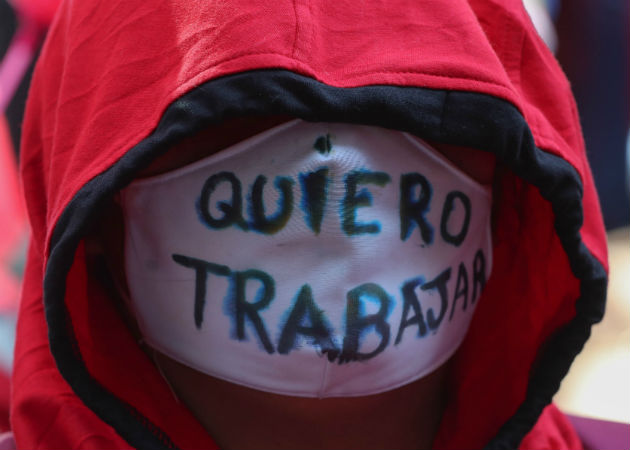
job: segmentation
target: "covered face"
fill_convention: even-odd
[[[268,392],[307,397],[352,396],[375,394],[407,384],[430,373],[450,357],[465,337],[476,303],[491,272],[490,188],[479,184],[427,144],[408,134],[375,127],[295,121],[279,126],[183,168],[135,182],[121,194],[125,223],[125,267],[132,308],[146,343],[182,363],[210,375]]]

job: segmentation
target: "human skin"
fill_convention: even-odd
[[[144,349],[157,365],[179,400],[183,402],[220,446],[225,449],[291,449],[308,448],[331,449],[376,449],[380,448],[419,449],[431,448],[447,400],[448,362],[425,377],[399,388],[379,394],[358,397],[317,399],[272,394],[221,380],[192,369],[145,345]],[[184,140],[157,159],[139,174],[139,178],[158,175],[186,165],[230,146],[248,137],[291,119],[275,116],[262,118],[239,118],[206,128],[203,132]],[[126,307],[128,295],[123,266],[124,257],[122,221],[117,206],[113,205],[103,229],[89,247],[105,253],[120,297],[120,310],[131,329],[141,342],[141,334],[134,319]],[[491,184],[495,166],[494,156],[486,152],[432,143],[440,152],[474,179],[483,184]]]

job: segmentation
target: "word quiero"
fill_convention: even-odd
[[[233,172],[223,171],[207,177],[196,203],[197,212],[201,222],[210,229],[218,230],[233,227],[246,231],[251,230],[266,234],[276,234],[288,223],[294,208],[294,179],[286,176],[276,176],[274,185],[279,194],[275,213],[269,215],[262,194],[269,179],[263,175],[257,176],[246,199],[249,220],[245,220],[243,213],[244,205],[242,183]],[[382,188],[392,180],[386,172],[363,170],[353,170],[344,175],[345,194],[341,200],[338,208],[342,229],[346,235],[377,234],[382,230],[377,220],[365,223],[357,221],[357,208],[372,206],[372,194],[365,186],[370,185]],[[433,194],[432,185],[424,175],[414,172],[400,175],[399,186],[400,240],[406,241],[416,226],[425,244],[432,244],[434,237],[434,227],[425,217],[430,208]],[[322,167],[315,171],[298,174],[302,196],[300,207],[304,211],[306,224],[315,234],[319,234],[327,203],[330,180],[328,167]],[[448,193],[443,204],[439,227],[442,240],[457,247],[464,241],[469,227],[471,215],[471,201],[465,193],[454,189]],[[464,219],[455,233],[449,225],[452,214],[458,207],[464,209]],[[229,185],[230,198],[217,200],[212,197],[221,184]],[[220,213],[216,216],[210,211],[213,204]]]
[[[396,300],[377,283],[365,283],[348,290],[345,301],[346,305],[342,327],[344,331],[343,338],[339,340],[323,310],[318,307],[309,284],[302,284],[292,304],[282,316],[278,341],[272,344],[263,313],[275,299],[275,280],[264,271],[253,269],[235,272],[226,266],[174,253],[171,258],[178,264],[195,271],[194,323],[197,328],[202,329],[209,275],[229,278],[229,288],[224,301],[224,312],[232,320],[233,340],[246,341],[246,322],[254,329],[258,341],[267,353],[288,354],[305,340],[314,346],[331,361],[339,364],[370,359],[382,352],[390,344],[393,325],[388,320],[393,309],[397,304]],[[469,302],[474,305],[486,282],[486,259],[482,251],[478,250],[474,256],[471,279],[465,264],[461,263],[455,268],[449,267],[432,280],[426,282],[421,275],[404,281],[400,289],[402,312],[393,345],[399,345],[408,328],[415,328],[417,338],[425,337],[429,332],[436,333],[445,319],[452,320],[458,302],[461,298],[461,310],[466,311]],[[437,291],[440,299],[439,308],[423,308],[422,301],[416,293],[419,287],[420,292]],[[376,348],[368,352],[361,352],[361,344],[367,333],[375,333],[381,340]],[[246,285],[252,281],[257,282],[259,286],[254,299],[246,299]],[[373,314],[365,314],[365,301],[378,304],[378,311]],[[452,275],[457,270],[454,293],[449,295]]]

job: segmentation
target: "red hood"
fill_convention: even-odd
[[[494,268],[464,344],[455,357],[449,390],[449,403],[435,445],[440,448],[515,448],[538,419],[603,310],[606,280],[605,234],[573,100],[565,77],[534,29],[520,1],[325,2],[324,1],[265,2],[64,2],[50,31],[33,79],[24,124],[21,164],[32,234],[19,323],[13,382],[12,424],[19,448],[212,447],[214,443],[188,411],[174,401],[166,384],[134,341],[98,283],[86,274],[83,239],[105,202],[173,143],[211,124],[243,115],[283,114],[304,119],[372,124],[407,131],[429,140],[494,152],[505,172],[501,175],[494,243]]]

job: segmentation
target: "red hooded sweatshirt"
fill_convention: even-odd
[[[520,1],[442,0],[387,1],[173,1],[163,2],[64,1],[51,28],[34,75],[24,123],[21,167],[32,232],[21,306],[13,379],[12,426],[18,448],[213,448],[217,446],[185,406],[176,402],[160,374],[136,343],[100,283],[87,274],[84,238],[114,194],[131,182],[141,170],[183,138],[227,119],[246,116],[284,115],[315,121],[367,124],[409,132],[430,141],[493,152],[499,164],[495,191],[494,266],[465,341],[455,356],[449,376],[448,403],[433,447],[443,449],[575,448],[580,445],[554,409],[545,409],[604,309],[607,263],[604,230],[573,97],[558,64],[536,33]]]

